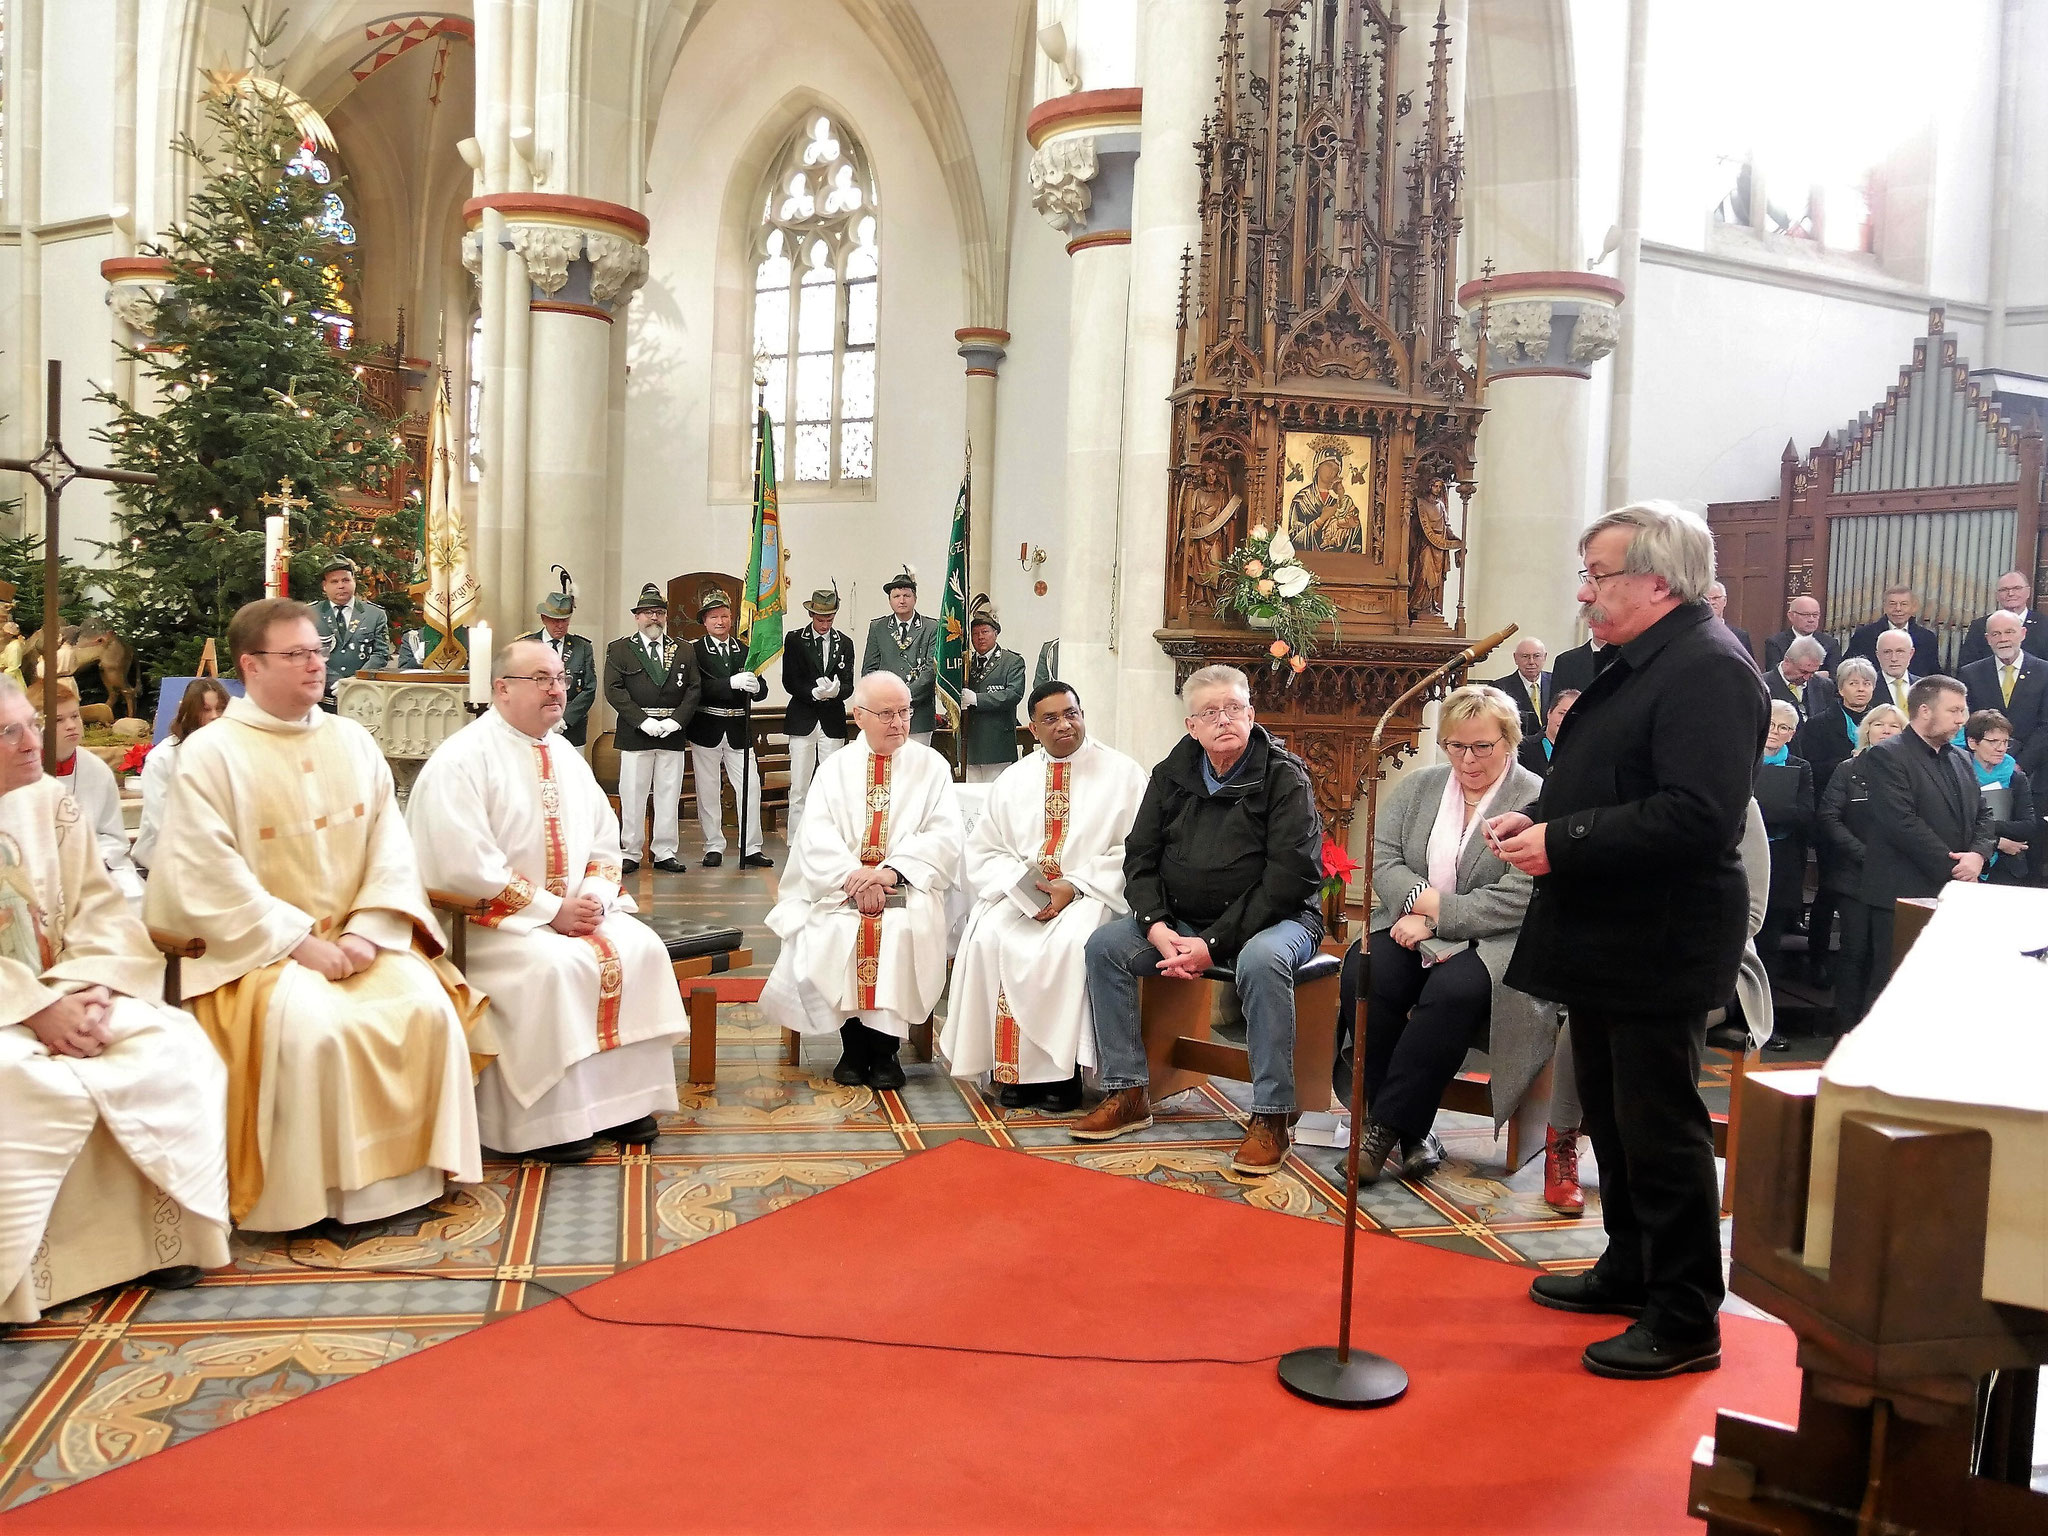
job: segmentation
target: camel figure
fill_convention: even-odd
[[[63,625],[60,631],[56,660],[57,676],[68,677],[96,664],[108,699],[121,715],[134,715],[138,692],[128,679],[136,655],[131,647],[104,625]],[[28,637],[21,651],[20,664],[25,681],[35,681],[42,676],[43,631],[39,629]]]

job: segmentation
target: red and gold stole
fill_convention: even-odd
[[[1049,759],[1043,807],[1044,837],[1035,862],[1041,878],[1049,882],[1062,878],[1061,855],[1070,830],[1070,761]],[[997,1083],[1018,1083],[1020,1032],[1005,993],[999,986],[995,1012],[995,1063],[991,1075]]]
[[[881,864],[886,853],[891,803],[890,782],[893,756],[869,754],[865,802],[866,823],[860,850],[861,865],[872,868]],[[861,915],[856,950],[859,1007],[864,1010],[875,1008],[883,917]]]

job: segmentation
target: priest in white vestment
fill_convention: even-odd
[[[438,1199],[447,1179],[473,1183],[481,1177],[473,1082],[492,1050],[484,1002],[447,963],[384,758],[367,730],[318,708],[326,680],[324,647],[307,607],[281,598],[246,604],[229,625],[229,648],[248,690],[219,720],[184,743],[148,885],[145,916],[155,929],[205,941],[206,952],[182,969],[184,995],[228,1065],[228,1157],[232,1216],[241,1227],[289,1231],[329,1218],[352,1224],[376,1220]]]
[[[131,902],[139,903],[144,885],[132,857],[120,801],[119,785],[111,768],[95,754],[82,748],[83,726],[81,707],[75,688],[67,682],[62,684],[53,722],[57,761],[53,775],[63,792],[72,796],[94,834],[102,861],[120,894]]]
[[[0,677],[0,1325],[34,1321],[45,1307],[129,1279],[175,1289],[228,1262],[225,1145],[226,1072],[196,1022],[161,1002],[162,963],[143,928],[111,883],[78,805],[44,772],[35,714],[18,683]]]
[[[686,1010],[664,945],[621,890],[620,821],[582,756],[554,731],[566,708],[569,680],[554,649],[538,641],[519,640],[501,649],[493,665],[493,708],[448,739],[425,764],[409,798],[407,817],[428,888],[485,904],[467,940],[465,975],[488,994],[498,1055],[476,1084],[480,1136],[485,1147],[556,1163],[590,1158],[598,1136],[620,1143],[650,1143],[658,1133],[657,1114],[677,1110],[674,1046],[689,1034]]]
[[[842,1085],[864,1084],[879,1091],[905,1085],[897,1051],[912,1027],[928,1020],[946,984],[948,920],[944,899],[958,872],[964,827],[948,764],[941,754],[910,739],[911,703],[907,685],[893,673],[874,671],[855,684],[852,709],[862,740],[826,759],[816,772],[768,925],[783,945],[760,1001],[764,1014],[782,1028],[811,1034],[840,1033],[844,1051],[832,1077]]]
[[[1029,697],[1029,725],[1039,749],[1005,769],[992,785],[985,810],[967,842],[963,879],[977,899],[958,946],[941,1048],[956,1078],[993,1077],[1002,1106],[1069,1114],[1081,1106],[1080,1068],[1094,1066],[1094,1035],[1086,985],[1084,945],[1097,927],[1128,910],[1123,898],[1125,840],[1145,791],[1149,773],[1133,759],[1088,737],[1079,696],[1063,683],[1047,682]]]

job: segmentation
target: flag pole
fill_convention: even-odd
[[[745,873],[748,854],[746,843],[752,771],[753,724],[752,715],[754,695],[749,693],[742,728],[742,762],[738,790],[738,825],[736,835],[740,853],[733,866],[736,872]],[[766,373],[757,365],[754,377],[757,395],[751,440],[753,445],[753,522],[757,528],[750,538],[750,551],[743,581],[759,582],[753,551],[757,540],[762,503],[761,450],[762,445],[761,420],[765,405]],[[742,593],[742,611],[751,606],[758,607],[758,591]],[[751,646],[751,627],[746,642]]]

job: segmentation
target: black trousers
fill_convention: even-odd
[[[1840,910],[1841,944],[1835,975],[1834,1006],[1838,1030],[1845,1031],[1858,1025],[1890,970],[1892,913],[1851,898],[1842,898]]]
[[[1594,1269],[1601,1284],[1616,1293],[1646,1297],[1643,1323],[1655,1333],[1692,1341],[1714,1333],[1724,1290],[1721,1260],[1719,1200],[1710,1116],[1697,1088],[1706,1016],[1613,1012],[1570,1005],[1570,1030],[1585,1126],[1598,1162],[1601,1209],[1608,1245]]]
[[[1400,946],[1384,931],[1370,936],[1363,1071],[1371,1119],[1398,1131],[1405,1141],[1418,1141],[1430,1131],[1443,1093],[1475,1041],[1483,1039],[1490,1016],[1493,982],[1475,951],[1468,949],[1436,965],[1425,967],[1418,952]]]

